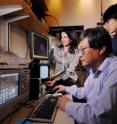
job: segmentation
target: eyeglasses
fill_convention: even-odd
[[[85,50],[88,48],[91,48],[89,47],[86,47],[78,49],[78,54],[80,54],[80,53],[84,55],[85,54]]]

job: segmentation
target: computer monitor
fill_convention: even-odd
[[[20,70],[19,66],[14,66],[14,68],[8,68],[10,67],[10,63],[8,67],[8,65],[4,66],[4,69],[0,68],[0,124],[1,124],[1,122],[5,120],[7,116],[11,115],[12,111],[13,112],[20,107],[21,107],[22,104],[26,102],[29,98],[29,79],[30,73],[29,69],[25,68],[27,69],[21,68]],[[10,60],[12,58],[9,58],[9,59]],[[11,56],[7,56],[9,57]],[[19,68],[16,68],[17,67]]]
[[[31,57],[32,59],[36,59],[41,60],[50,58],[49,57],[49,38],[40,34],[33,32],[29,33],[32,34],[29,36],[31,36],[30,40],[31,38]]]
[[[21,101],[19,89],[20,87],[19,81],[20,81],[19,77],[19,73],[8,73],[8,70],[1,70],[0,75],[0,123],[9,115],[14,111],[20,106],[19,104]],[[1,73],[2,71],[2,75]]]
[[[39,69],[39,75],[40,79],[48,79],[50,75],[50,71],[49,66],[48,64],[40,64]]]
[[[19,88],[18,90],[19,83],[18,85],[19,81],[19,74],[18,73],[15,73],[11,74],[4,74],[0,75],[0,81],[1,79],[0,84],[0,105],[7,103],[9,102],[7,101],[9,101],[17,96],[18,96]]]

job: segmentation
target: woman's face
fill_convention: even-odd
[[[71,41],[70,40],[68,36],[65,32],[62,32],[61,35],[61,41],[64,47],[65,46],[69,46]]]

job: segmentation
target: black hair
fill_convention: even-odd
[[[73,31],[71,31],[64,29],[58,34],[60,34],[59,37],[60,42],[61,40],[61,33],[64,32],[65,32],[70,40],[71,40],[70,45],[69,52],[74,54],[75,52],[75,48],[77,48],[77,36],[75,32]],[[63,43],[59,44],[58,48],[59,46],[59,48],[63,48],[63,44],[61,44]]]
[[[104,23],[108,21],[108,20],[113,18],[116,19],[117,19],[117,4],[114,4],[112,5],[108,8],[107,9],[104,13],[103,18]]]
[[[84,38],[88,38],[88,41],[90,48],[96,49],[100,49],[104,47],[106,47],[105,56],[109,56],[112,52],[111,38],[109,34],[106,30],[107,29],[105,29],[102,27],[98,27],[94,28],[91,28],[87,29],[83,32],[81,34],[79,40],[80,38],[80,43],[82,39],[83,41]]]

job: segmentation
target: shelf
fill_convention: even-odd
[[[18,11],[23,9],[22,6],[18,5],[11,5],[9,6],[0,6],[0,16],[1,16],[14,12]]]
[[[1,12],[0,16],[3,16],[6,21],[7,19],[12,18],[21,17],[30,16],[28,17],[17,20],[17,22],[20,26],[26,30],[31,31],[32,31],[43,34],[43,35],[47,35],[48,34],[48,30],[43,24],[42,22],[41,24],[41,20],[40,22],[34,13],[33,14],[31,7],[23,0],[0,0],[0,12],[2,9],[2,14]]]

